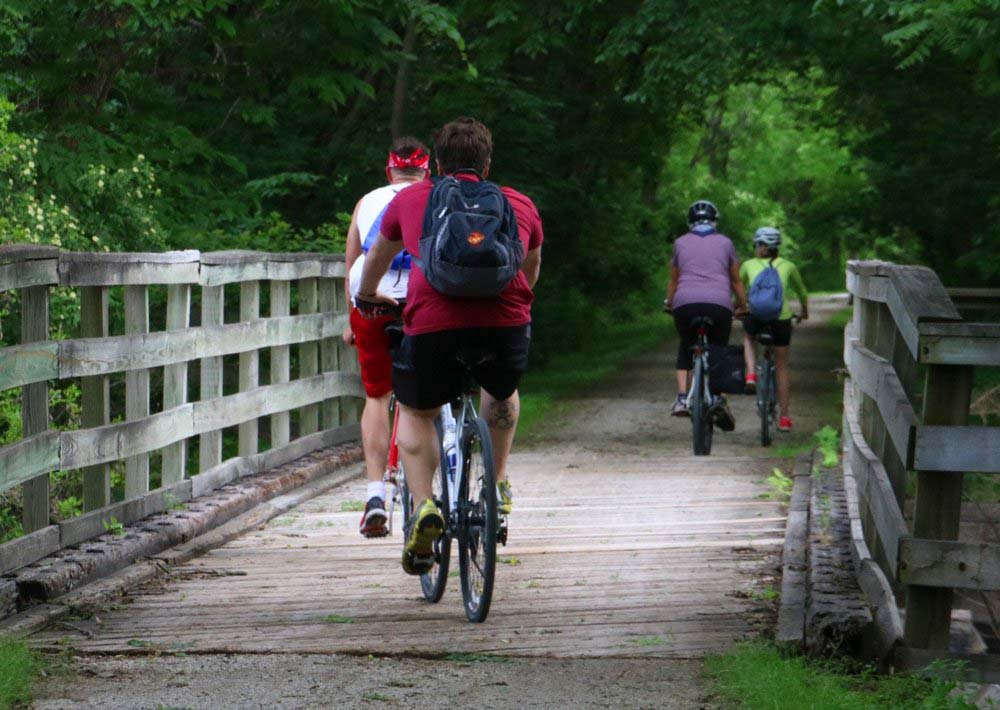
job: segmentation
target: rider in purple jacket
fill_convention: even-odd
[[[709,333],[709,343],[723,345],[728,343],[733,317],[733,295],[735,295],[737,316],[746,312],[746,293],[739,274],[740,263],[731,240],[716,230],[720,211],[710,202],[699,199],[688,208],[690,231],[677,239],[674,244],[665,308],[668,312],[672,312],[680,340],[676,364],[678,395],[671,412],[675,416],[688,416],[687,395],[693,363],[691,349],[696,339],[696,333],[690,324],[695,317],[706,316],[714,321]]]

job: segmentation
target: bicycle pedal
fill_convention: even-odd
[[[428,556],[416,555],[411,552],[406,552],[404,555],[403,568],[406,573],[413,575],[421,575],[429,573],[433,569],[435,562],[434,554]]]

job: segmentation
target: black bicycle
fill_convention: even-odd
[[[756,339],[763,347],[762,361],[757,365],[757,374],[756,405],[761,425],[760,433],[761,445],[765,447],[769,446],[772,442],[776,419],[776,370],[773,353],[773,334],[766,324],[757,335]]]
[[[712,318],[702,316],[693,319],[691,325],[697,334],[695,343],[692,347],[694,367],[687,402],[692,422],[693,442],[693,451],[695,455],[709,455],[711,451],[714,425],[716,400],[711,393],[709,385],[709,347],[708,334],[713,324]]]
[[[507,521],[498,512],[495,465],[491,440],[487,423],[477,413],[472,395],[467,391],[461,398],[458,417],[454,419],[455,431],[455,454],[453,458],[445,447],[445,431],[453,414],[452,405],[445,405],[436,422],[441,447],[439,475],[435,476],[433,495],[436,504],[445,514],[445,531],[434,543],[435,566],[421,577],[422,592],[428,601],[436,602],[441,599],[447,583],[452,540],[457,540],[459,551],[459,568],[464,607],[469,622],[484,622],[489,612],[495,579],[497,543],[507,544]],[[409,539],[410,524],[414,511],[414,502],[406,487],[404,475],[401,484],[404,518],[404,540]]]
[[[777,420],[777,383],[776,368],[774,360],[774,335],[770,324],[763,324],[754,339],[762,345],[763,349],[762,359],[757,366],[757,377],[756,404],[761,426],[760,432],[761,446],[768,447],[772,442]],[[797,323],[801,321],[800,316],[794,316],[793,320]]]

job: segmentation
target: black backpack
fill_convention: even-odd
[[[448,176],[435,179],[425,212],[422,236],[419,243],[420,258],[414,260],[422,270],[427,281],[437,291],[448,296],[468,298],[492,298],[500,295],[520,270],[524,254],[513,209],[497,184],[491,182],[463,180]]]

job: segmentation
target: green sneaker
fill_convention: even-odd
[[[502,515],[510,515],[512,508],[512,494],[510,482],[506,479],[497,483],[498,501],[498,512]]]
[[[405,545],[401,561],[404,572],[411,575],[421,575],[430,572],[435,562],[433,544],[443,534],[445,526],[444,520],[437,506],[433,500],[427,499],[414,515],[411,524],[411,533]]]

